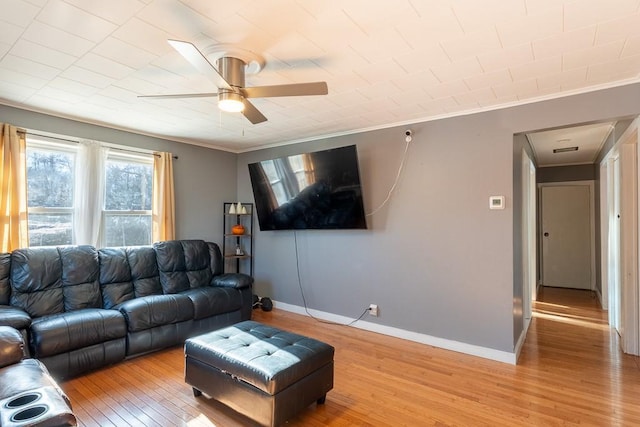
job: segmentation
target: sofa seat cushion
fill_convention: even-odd
[[[0,326],[10,326],[16,329],[21,330],[27,329],[31,324],[31,317],[23,310],[19,308],[5,305],[0,305]]]
[[[194,320],[198,320],[216,315],[230,312],[235,310],[239,310],[242,306],[242,297],[239,291],[233,288],[223,288],[207,286],[193,289],[182,292],[181,295],[187,296],[191,301],[194,307]]]
[[[118,311],[102,309],[82,309],[33,319],[31,327],[30,342],[33,357],[38,358],[50,356],[124,337],[126,336],[127,330],[124,317]]]
[[[145,330],[164,325],[177,323],[193,319],[194,313],[194,308],[192,302],[187,296],[179,294],[173,294],[169,295],[152,295],[127,301],[114,307],[122,313],[126,319],[127,326],[129,332],[135,332]]]

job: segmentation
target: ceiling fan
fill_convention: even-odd
[[[189,42],[174,40],[168,40],[169,44],[190,63],[213,82],[218,87],[218,92],[203,93],[156,95],[143,95],[138,98],[177,98],[218,97],[218,107],[224,111],[233,112],[241,112],[253,124],[264,122],[268,119],[252,104],[247,100],[250,98],[320,95],[325,95],[329,92],[326,82],[317,82],[263,86],[245,87],[245,68],[250,67],[253,72],[258,72],[264,66],[264,59],[254,53],[237,50],[223,53],[216,59],[216,68],[197,47]]]

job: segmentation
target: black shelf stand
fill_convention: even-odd
[[[253,215],[253,203],[240,203],[240,208],[238,208],[238,203],[228,202],[224,202],[223,207],[223,244],[222,253],[224,261],[224,273],[244,273],[253,276],[254,262],[253,231],[254,224]],[[234,234],[232,228],[236,225],[241,225],[245,228],[243,234]]]

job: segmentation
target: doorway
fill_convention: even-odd
[[[536,160],[540,183],[538,189],[538,285],[551,286],[560,291],[573,289],[594,294],[605,313],[608,309],[608,324],[619,333],[623,352],[640,355],[640,165],[640,138],[638,130],[640,118],[634,117],[611,122],[540,131],[526,134]],[[554,200],[566,200],[572,209],[589,213],[585,215],[574,212],[546,208],[554,204]],[[588,250],[577,250],[573,247],[574,237],[589,235]],[[562,239],[566,247],[555,248],[553,238],[565,231],[576,236]],[[553,223],[564,215],[574,219],[559,228],[554,228]],[[588,185],[590,189],[548,188],[544,187],[575,185],[577,183]],[[599,182],[598,194],[594,187]],[[539,288],[542,293],[549,288]],[[587,266],[580,271],[579,265]]]

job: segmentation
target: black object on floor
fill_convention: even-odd
[[[259,308],[266,312],[271,311],[273,308],[273,303],[271,299],[267,297],[265,297],[259,298],[257,295],[253,295],[253,307],[254,309]]]

